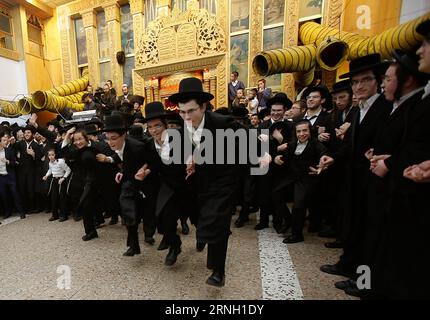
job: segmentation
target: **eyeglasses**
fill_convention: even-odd
[[[179,111],[180,115],[184,115],[191,114],[195,112],[199,109],[201,108],[199,107],[196,108],[187,110],[181,110]]]
[[[322,97],[320,95],[316,96],[315,95],[313,96],[310,95],[305,98],[307,99],[318,99]]]
[[[157,125],[150,126],[149,125],[147,129],[150,130],[157,130],[162,128],[164,126],[160,124],[155,124]]]
[[[352,80],[351,82],[352,86],[357,86],[359,84],[367,84],[376,79],[375,77],[368,76],[361,79],[357,80]]]

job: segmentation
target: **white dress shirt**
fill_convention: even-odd
[[[66,178],[70,175],[71,171],[70,167],[66,164],[64,159],[60,158],[60,159],[52,161],[49,162],[49,169],[47,173],[46,174],[48,177],[52,175],[55,178]]]
[[[160,157],[163,161],[169,161],[170,157],[170,152],[169,137],[167,133],[167,131],[165,131],[165,137],[164,137],[162,145],[160,146],[154,138],[154,141],[155,147]]]
[[[396,100],[393,104],[393,108],[390,115],[394,113],[397,108],[401,106],[400,105],[415,94],[423,89],[423,87],[421,87],[419,88],[414,90],[407,94],[403,96],[398,100]]]
[[[426,96],[430,95],[430,80],[424,88],[424,93],[422,97],[423,100]]]
[[[4,148],[0,150],[0,175],[6,175],[8,174],[6,164],[5,150]]]
[[[115,150],[115,151],[118,155],[122,162],[123,160],[123,154],[125,147],[126,142],[124,141],[123,145],[120,150]]]
[[[375,94],[368,99],[364,101],[360,101],[359,105],[360,113],[360,118],[359,122],[361,123],[368,111],[375,101],[379,98],[380,94],[378,93]]]
[[[311,116],[310,117],[306,111],[306,113],[304,117],[304,119],[308,120],[310,121],[312,126],[314,126],[314,124],[316,121],[322,110],[322,108],[320,108],[319,112],[316,114]]]
[[[199,148],[205,122],[205,115],[204,115],[197,129],[194,129],[191,122],[187,122],[186,124],[187,130],[190,136],[192,141],[196,148]]]
[[[301,155],[305,149],[308,143],[308,141],[307,141],[303,143],[297,142],[297,146],[295,151],[294,154],[297,155]]]

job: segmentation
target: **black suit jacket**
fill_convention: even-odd
[[[41,159],[43,155],[42,156],[42,151],[39,145],[34,141],[30,142],[30,147],[34,150],[35,154],[34,158],[28,154],[27,153],[27,146],[26,142],[23,140],[16,142],[13,146],[14,148],[17,153],[19,152],[19,167],[18,165],[19,170],[24,171],[32,171],[36,169],[36,165]]]
[[[5,158],[10,162],[6,164],[6,169],[9,175],[11,175],[15,176],[15,171],[17,166],[16,155],[16,151],[10,146],[6,148],[5,149]]]

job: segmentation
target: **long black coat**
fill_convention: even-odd
[[[370,173],[368,188],[368,203],[365,236],[363,253],[364,261],[367,265],[373,264],[380,239],[383,226],[384,217],[387,210],[388,201],[390,194],[390,187],[389,183],[390,177],[390,172],[388,175],[382,178]],[[406,124],[406,114],[421,98],[423,91],[420,91],[405,101],[395,110],[392,113],[380,127],[380,130],[375,139],[374,150],[374,155],[382,155],[386,154],[393,155],[397,154],[399,148],[404,137]]]
[[[337,160],[345,160],[347,164],[346,175],[346,193],[345,197],[346,205],[343,222],[341,239],[344,243],[344,257],[348,262],[346,268],[352,268],[355,273],[356,265],[362,258],[362,249],[365,226],[365,221],[367,214],[367,191],[370,175],[370,161],[365,157],[365,153],[371,148],[374,147],[377,134],[387,119],[392,109],[392,103],[387,101],[383,95],[380,95],[370,107],[361,123],[359,121],[360,112],[357,112],[353,120],[342,145],[336,153]]]
[[[150,160],[147,149],[147,144],[138,141],[134,139],[126,138],[122,161],[120,165],[122,169],[123,176],[121,184],[121,191],[120,200],[122,215],[126,224],[130,226],[138,223],[144,214],[144,210],[154,210],[155,203],[159,185],[157,177],[154,173],[149,174],[143,181],[136,180],[134,177],[138,170],[145,164],[149,164]],[[144,199],[144,206],[139,208],[139,205]]]
[[[237,201],[238,189],[240,185],[240,167],[236,165],[222,164],[206,164],[196,165],[194,177],[194,191],[197,197],[198,211],[197,231],[196,232],[197,241],[207,243],[216,243],[220,241],[224,241],[230,234],[230,229],[231,213]],[[212,134],[214,138],[214,159],[216,159],[216,129],[237,129],[237,125],[232,118],[209,112],[205,112],[205,118],[204,129],[209,130]],[[226,143],[224,143],[224,150],[227,150]],[[185,139],[188,139],[188,135],[184,134]]]
[[[403,171],[407,167],[430,159],[430,128],[429,124],[430,118],[430,95],[407,109],[406,120],[406,130],[398,151],[392,158],[390,165],[392,169],[390,177],[393,189],[388,213],[384,222],[384,232],[382,242],[378,253],[377,266],[378,276],[375,285],[379,293],[391,298],[410,299],[429,299],[428,289],[430,285],[430,279],[427,275],[427,266],[429,242],[428,233],[430,225],[430,216],[428,212],[428,197],[430,193],[430,183],[416,183],[403,177]]]
[[[294,208],[306,208],[309,206],[312,194],[318,181],[318,176],[314,175],[309,175],[310,167],[316,167],[318,164],[321,157],[325,153],[326,149],[321,143],[315,140],[309,140],[303,152],[299,155],[295,155],[295,151],[297,146],[297,142],[291,143],[283,154],[284,163],[282,166],[283,172],[276,176],[275,179],[276,183],[274,183],[273,192],[283,189],[287,189],[292,186],[294,198]]]

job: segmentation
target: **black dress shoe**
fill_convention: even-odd
[[[98,234],[96,232],[92,232],[94,233],[87,234],[82,237],[83,242],[84,241],[88,241],[95,238],[98,238]]]
[[[206,244],[202,242],[196,242],[196,249],[198,252],[202,252],[204,249]]]
[[[362,289],[358,289],[357,287],[351,288],[349,287],[344,290],[344,292],[347,294],[351,296],[358,297],[364,299],[368,296],[370,296],[370,290]]]
[[[214,271],[211,276],[207,279],[206,284],[214,286],[221,287],[225,285],[225,278],[224,274],[220,273],[221,272]]]
[[[321,271],[329,274],[343,276],[351,278],[353,278],[353,274],[341,268],[336,265],[324,265],[320,267],[320,269]]]
[[[118,223],[118,219],[117,218],[115,219],[116,218],[111,218],[110,223],[109,221],[109,225],[114,225]]]
[[[279,230],[279,233],[283,234],[287,233],[288,229],[292,226],[290,225],[292,224],[286,223],[282,225]]]
[[[25,214],[21,214],[20,217],[21,219],[25,219],[26,217],[26,215]]]
[[[144,240],[146,244],[147,243],[150,245],[154,245],[155,241],[156,240],[152,237],[148,237],[146,235]]]
[[[283,243],[287,244],[291,243],[295,243],[302,242],[304,241],[304,237],[302,236],[292,235],[283,240]]]
[[[59,220],[59,222],[63,222],[68,220],[68,218],[66,217],[61,217]]]
[[[318,237],[331,238],[335,238],[336,236],[336,231],[331,228],[327,228],[323,230],[322,230],[318,233]]]
[[[250,218],[245,218],[247,219],[239,217],[235,222],[235,227],[240,228],[244,226],[247,221],[248,223],[249,219]]]
[[[258,206],[253,207],[255,206],[250,206],[249,209],[249,213],[254,213],[258,212],[259,208]]]
[[[335,286],[337,289],[344,290],[348,288],[356,288],[356,281],[352,279],[347,279],[349,280],[339,281],[335,282]]]
[[[258,223],[254,228],[254,230],[261,230],[269,227],[268,224],[260,223]]]
[[[170,266],[171,266],[176,262],[177,258],[177,257],[181,252],[181,248],[180,246],[174,247],[171,246],[167,255],[165,259],[165,265]]]
[[[324,244],[326,248],[342,248],[343,246],[341,242],[337,240],[333,242],[329,242]]]
[[[182,232],[183,235],[188,235],[190,231],[189,227],[186,221],[185,223],[183,223],[181,224]]]
[[[158,250],[163,251],[161,250],[165,250],[169,248],[169,244],[167,242],[165,237],[163,235],[163,237],[157,249]]]
[[[124,256],[134,256],[136,254],[140,254],[141,252],[140,253],[140,248],[134,248],[130,247],[123,255]]]
[[[52,216],[49,220],[49,221],[53,221],[58,220],[58,217]]]
[[[83,219],[82,218],[81,216],[80,216],[73,216],[73,220],[77,222]]]

